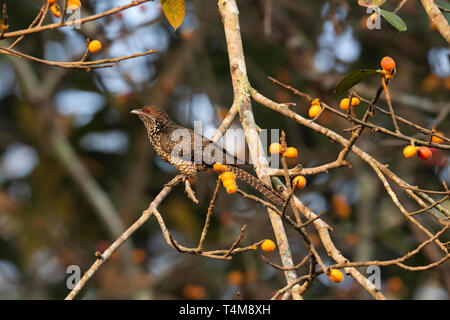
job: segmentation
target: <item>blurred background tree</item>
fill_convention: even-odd
[[[135,221],[176,170],[155,156],[142,125],[129,111],[147,104],[160,105],[180,124],[193,128],[193,121],[202,120],[205,137],[211,137],[232,104],[233,96],[224,32],[216,2],[187,0],[184,23],[175,32],[163,16],[159,1],[149,2],[83,25],[80,29],[61,28],[27,36],[15,48],[30,55],[48,60],[71,61],[84,56],[86,38],[102,40],[103,50],[88,57],[98,59],[125,56],[157,48],[157,53],[120,62],[115,67],[86,70],[56,68],[5,55],[0,56],[0,296],[5,299],[61,299],[68,293],[66,267],[77,264],[84,271],[95,261],[94,253],[106,249],[122,230]],[[398,72],[390,87],[397,114],[428,128],[438,122],[438,129],[448,136],[450,65],[448,44],[429,21],[419,1],[406,1],[398,13],[406,23],[408,30],[400,33],[383,19],[380,29],[367,29],[368,11],[353,1],[331,1],[250,0],[239,2],[242,34],[249,76],[253,86],[278,102],[296,102],[295,111],[306,116],[309,105],[267,80],[270,75],[332,105],[339,103],[332,95],[333,87],[344,74],[356,68],[378,68],[381,57],[388,55],[396,59]],[[129,243],[113,255],[82,292],[84,298],[161,299],[234,299],[238,289],[244,299],[267,299],[284,284],[283,274],[261,261],[258,251],[234,256],[231,262],[180,254],[166,244],[157,225],[152,221],[136,232]],[[323,219],[334,227],[333,240],[346,256],[354,260],[391,259],[402,255],[424,239],[400,217],[375,175],[356,157],[350,156],[353,166],[310,177],[307,188],[298,192],[300,199],[317,213],[324,211]],[[263,207],[236,195],[229,195],[221,188],[206,243],[207,248],[226,248],[238,235],[243,224],[248,224],[243,245],[274,236]],[[437,189],[443,180],[450,184],[449,152],[437,150],[430,161],[405,160],[402,155],[403,143],[385,136],[365,134],[357,144],[411,184]],[[177,187],[160,207],[169,228],[180,243],[196,246],[215,183],[213,172],[200,175],[194,185],[200,203],[196,206],[187,198],[182,187]],[[423,272],[410,272],[394,266],[382,268],[382,291],[391,299],[449,299],[450,278],[448,263]],[[299,158],[304,168],[333,161],[341,148],[315,132],[254,104],[256,121],[261,128],[275,128],[287,131],[288,144],[299,149]],[[337,286],[322,274],[307,292],[305,298],[328,299],[362,299],[370,297],[349,277]],[[37,0],[7,0],[9,31],[27,28],[44,2]],[[81,17],[102,12],[130,2],[123,0],[83,0]],[[346,121],[324,112],[317,122],[348,137]],[[411,264],[422,265],[439,259],[439,253],[430,245],[411,260]],[[306,251],[294,230],[288,230],[294,258],[302,257]],[[357,86],[360,93],[370,98],[378,88],[375,82],[367,81]],[[332,264],[313,231],[311,236],[325,262]],[[383,7],[392,11],[401,1],[389,0]],[[243,145],[231,146],[240,154],[246,151]],[[13,40],[3,38],[0,45],[9,46]],[[390,118],[376,124],[390,127]],[[48,14],[45,23],[59,21]],[[279,256],[267,254],[277,264]],[[439,1],[445,7],[449,1]],[[383,95],[380,104],[386,106]]]

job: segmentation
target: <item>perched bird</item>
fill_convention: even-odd
[[[143,122],[147,130],[148,137],[156,152],[162,160],[173,165],[187,178],[195,177],[197,172],[206,170],[213,167],[214,163],[218,162],[226,165],[227,170],[233,172],[237,178],[251,186],[260,192],[267,198],[276,204],[282,204],[285,200],[281,195],[277,193],[270,187],[254,176],[243,170],[238,167],[242,165],[237,158],[231,155],[224,149],[208,139],[196,133],[192,130],[176,124],[169,117],[165,111],[158,107],[154,106],[145,106],[139,109],[132,110],[131,113],[138,115]]]

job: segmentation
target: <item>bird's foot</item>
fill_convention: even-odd
[[[195,193],[192,188],[188,178],[186,177],[184,178],[183,178],[185,185],[185,190],[189,198],[196,204],[199,202],[195,195]]]

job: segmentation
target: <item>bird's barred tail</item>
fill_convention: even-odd
[[[238,179],[244,182],[252,187],[258,191],[275,204],[280,205],[284,203],[285,199],[264,183],[260,180],[254,176],[243,170],[237,167],[233,166],[226,166],[229,171],[233,172]]]

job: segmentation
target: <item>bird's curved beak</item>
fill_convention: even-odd
[[[135,109],[131,111],[130,112],[130,113],[135,114],[140,114],[140,110],[139,109]]]

